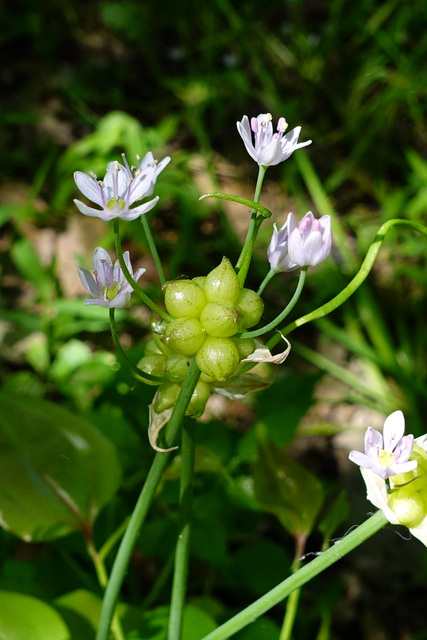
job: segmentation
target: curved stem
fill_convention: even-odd
[[[191,420],[184,424],[182,431],[181,460],[180,501],[180,527],[175,554],[175,564],[168,630],[168,640],[180,640],[182,631],[182,625],[187,583],[188,567],[190,551],[190,542],[192,507],[193,481],[194,476],[195,434],[195,422]]]
[[[307,267],[303,267],[301,270],[297,287],[292,298],[282,313],[267,325],[257,330],[246,332],[241,334],[240,338],[254,338],[264,334],[278,326],[291,311],[297,302],[300,296],[306,279]]]
[[[385,526],[388,522],[382,511],[377,511],[374,515],[318,556],[308,564],[304,566],[262,597],[212,632],[202,638],[202,640],[226,640],[239,631],[256,620],[260,616],[285,599],[287,596],[343,557]]]
[[[295,619],[298,607],[299,600],[301,593],[301,588],[298,588],[291,593],[287,603],[285,616],[280,635],[279,640],[290,640],[293,626]]]
[[[114,344],[117,352],[120,358],[129,368],[135,377],[148,384],[152,383],[159,384],[166,381],[166,378],[163,378],[146,373],[142,371],[130,361],[122,347],[118,336],[115,321],[115,309],[110,307],[109,312],[110,328]]]
[[[258,217],[256,211],[253,211],[248,229],[246,238],[240,255],[235,267],[241,288],[243,287],[250,264],[255,243],[258,231],[264,219],[260,214]],[[259,203],[262,186],[266,171],[268,167],[263,166],[259,166],[259,170],[255,189],[254,202]]]
[[[392,227],[396,226],[408,227],[422,234],[427,236],[427,227],[418,223],[400,219],[392,219],[382,224],[379,229],[373,241],[357,274],[343,290],[331,300],[315,310],[299,318],[285,327],[281,332],[282,335],[287,335],[297,327],[301,326],[309,322],[320,318],[335,310],[345,302],[358,288],[366,278],[372,268],[387,233]],[[280,339],[280,334],[277,334],[268,341],[267,346],[271,349]]]
[[[107,640],[112,619],[119,596],[122,583],[137,539],[142,525],[146,517],[162,475],[170,459],[170,453],[161,453],[157,452],[128,525],[127,529],[120,546],[114,563],[105,593],[96,640]],[[167,427],[166,437],[169,443],[173,443],[176,437],[200,374],[194,359],[192,359],[180,393]]]
[[[160,316],[163,320],[170,321],[171,317],[153,301],[147,295],[133,279],[128,269],[124,260],[123,255],[119,231],[119,217],[113,220],[114,239],[117,256],[123,273],[127,281],[132,287],[133,290],[143,303]]]
[[[160,284],[163,285],[165,281],[165,277],[161,261],[160,260],[156,245],[154,240],[148,220],[146,215],[141,215],[140,219],[143,226],[149,248],[154,262],[159,276]]]
[[[273,268],[271,268],[265,277],[258,289],[257,294],[261,295],[267,285],[274,275],[275,275],[280,272],[279,271]]]

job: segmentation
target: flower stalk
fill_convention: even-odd
[[[374,515],[322,553],[309,563],[290,576],[277,586],[209,634],[205,636],[200,640],[226,640],[278,604],[295,591],[360,545],[384,527],[389,522],[381,511],[377,511]]]
[[[170,453],[156,453],[155,457],[130,520],[113,565],[111,573],[105,593],[96,640],[108,640],[111,623],[119,596],[121,587],[138,535],[149,510],[162,475],[168,464],[170,457]],[[200,376],[200,372],[193,358],[192,359],[185,379],[167,427],[166,434],[167,441],[171,443],[175,441],[193,392]]]

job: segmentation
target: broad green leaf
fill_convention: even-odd
[[[101,611],[102,601],[97,595],[89,591],[82,589],[70,592],[56,599],[54,604],[65,621],[73,637],[79,640],[93,640]]]
[[[231,564],[233,575],[237,577],[238,583],[241,587],[244,594],[250,590],[255,596],[261,596],[273,588],[288,576],[291,570],[292,559],[285,551],[283,546],[267,539],[258,539],[238,548],[232,557]]]
[[[11,256],[14,262],[24,277],[28,279],[37,289],[41,300],[45,301],[51,299],[54,293],[54,285],[52,276],[42,265],[31,243],[27,239],[23,238],[15,242],[12,247]]]
[[[235,635],[235,640],[279,640],[280,634],[280,629],[278,625],[266,616],[263,616],[255,621],[240,632]]]
[[[345,520],[349,513],[349,505],[345,490],[342,490],[332,504],[325,517],[321,521],[318,526],[319,531],[322,533],[325,541],[330,539],[340,524]]]
[[[323,491],[319,480],[309,471],[286,454],[284,450],[276,447],[271,443],[264,441],[260,443],[260,454],[254,470],[254,479],[255,493],[260,503],[277,517],[286,530],[295,537],[309,535],[313,528],[315,520],[323,501]]]
[[[52,403],[29,396],[0,393],[0,467],[2,471],[2,481],[0,485],[0,510],[2,526],[27,541],[39,541],[57,538],[74,530],[86,530],[91,528],[100,509],[111,499],[118,487],[120,479],[120,469],[114,445],[91,423]]]
[[[12,592],[0,591],[0,640],[71,640],[70,634],[63,620],[55,610],[44,602],[31,596]]]

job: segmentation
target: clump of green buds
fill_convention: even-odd
[[[159,383],[151,382],[149,384],[160,384],[154,409],[158,412],[164,411],[175,404],[191,358],[194,357],[201,372],[200,378],[187,410],[187,415],[198,417],[202,414],[212,389],[216,383],[225,381],[236,373],[241,360],[252,354],[256,345],[252,338],[239,339],[239,334],[254,326],[260,321],[264,307],[261,297],[252,290],[241,287],[233,266],[225,256],[221,263],[206,276],[171,281],[164,283],[165,307],[172,320],[156,326],[153,338],[147,343],[145,355],[137,365],[141,371],[165,380]]]

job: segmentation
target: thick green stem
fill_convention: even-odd
[[[175,563],[168,631],[168,640],[181,640],[183,616],[185,601],[190,550],[190,542],[194,469],[195,441],[195,421],[189,421],[182,427],[181,459],[180,502],[180,527],[175,554]]]
[[[263,215],[258,217],[256,211],[253,211],[248,229],[246,238],[239,258],[236,264],[236,270],[241,288],[243,287],[250,264],[255,243],[258,231],[264,219]],[[268,167],[260,166],[254,195],[254,202],[259,203],[262,186],[266,171]]]
[[[294,591],[303,585],[371,537],[388,523],[382,511],[378,511],[366,521],[313,560],[293,574],[273,589],[215,630],[202,638],[202,640],[226,640],[245,627],[279,603]]]
[[[108,583],[104,598],[96,640],[107,640],[111,623],[120,592],[121,587],[130,559],[131,555],[143,523],[146,517],[162,475],[170,459],[170,453],[161,453],[157,452],[132,515],[117,554]],[[184,416],[200,374],[199,370],[193,358],[192,359],[180,393],[167,427],[166,437],[169,446],[175,441]]]
[[[297,302],[300,296],[306,279],[307,267],[301,268],[301,270],[297,287],[292,298],[282,313],[267,325],[257,330],[246,332],[241,334],[240,338],[254,338],[262,335],[273,329],[279,325],[291,311]]]
[[[143,226],[149,248],[154,262],[158,273],[161,285],[163,285],[165,281],[165,277],[162,264],[160,260],[156,245],[154,240],[148,220],[146,215],[142,215],[140,219]]]
[[[345,288],[334,298],[317,309],[299,318],[285,327],[281,332],[282,335],[287,335],[296,328],[309,322],[323,317],[335,310],[345,302],[358,288],[366,278],[372,268],[387,233],[392,227],[397,226],[408,227],[424,235],[427,235],[427,227],[415,222],[401,219],[392,219],[382,224],[375,237],[357,274]],[[281,338],[280,334],[277,334],[268,341],[267,346],[271,349]]]
[[[123,273],[127,281],[132,287],[134,292],[146,306],[148,306],[151,310],[159,315],[163,320],[170,321],[171,317],[153,301],[145,293],[133,279],[128,269],[124,260],[123,255],[119,231],[119,217],[113,220],[114,239],[117,256]]]

